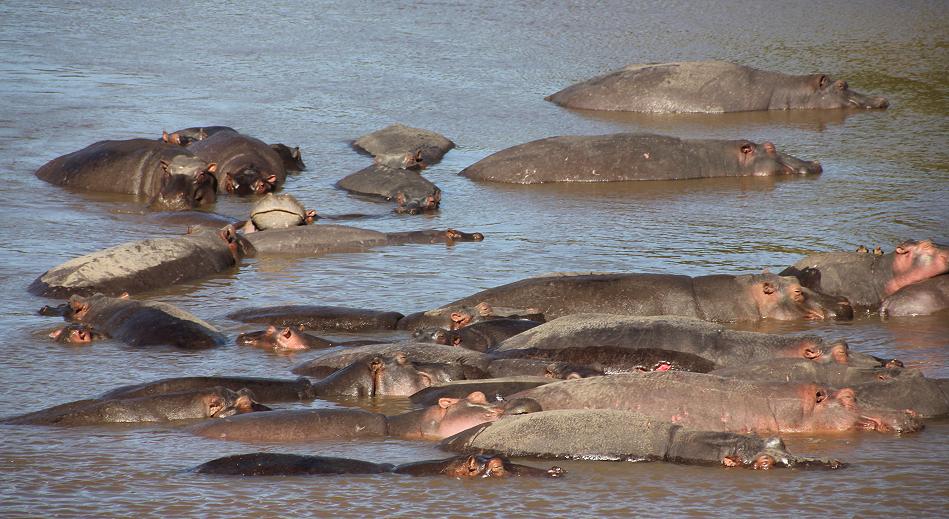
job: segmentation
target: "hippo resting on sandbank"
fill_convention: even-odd
[[[846,297],[853,306],[875,311],[884,298],[911,284],[949,272],[949,246],[939,245],[930,240],[907,240],[897,246],[893,252],[878,255],[855,252],[836,252],[812,254],[800,260],[780,273],[780,275],[797,277],[803,286],[830,295]]]
[[[418,476],[439,476],[462,479],[470,479],[520,477],[562,477],[566,472],[560,467],[543,469],[512,463],[503,456],[459,456],[446,459],[415,462],[398,465],[324,456],[258,452],[224,457],[207,462],[193,469],[194,473],[204,474],[246,476],[325,475],[397,473]]]
[[[452,245],[459,242],[480,241],[485,237],[480,233],[467,233],[453,229],[439,230],[427,230],[385,233],[377,231],[336,224],[315,224],[281,229],[273,229],[247,234],[246,238],[257,254],[299,254],[318,255],[342,252],[361,252],[384,246],[408,244],[430,244],[441,243]]]
[[[241,413],[270,410],[254,401],[251,393],[244,390],[236,392],[219,386],[205,389],[177,392],[131,398],[118,398],[81,400],[0,421],[7,424],[73,426],[116,423],[157,422],[225,417]]]
[[[880,314],[890,317],[924,315],[929,315],[949,309],[949,275],[946,274],[908,285],[890,295],[882,301],[880,308]]]
[[[111,295],[142,292],[176,283],[194,280],[233,268],[248,251],[247,242],[235,232],[231,225],[222,229],[194,228],[191,234],[176,237],[149,239],[126,243],[77,257],[49,270],[32,282],[28,288],[31,293],[49,297],[65,297],[76,294],[85,295],[100,293]]]
[[[216,164],[204,161],[182,147],[148,139],[99,141],[81,150],[57,158],[47,163],[36,172],[37,177],[49,183],[91,191],[129,194],[149,197],[149,207],[158,210],[186,210],[215,203],[217,191]]]
[[[763,439],[759,437],[726,432],[710,432],[688,429],[683,426],[651,418],[629,411],[594,409],[570,409],[537,412],[504,418],[495,422],[478,426],[443,440],[442,448],[459,452],[554,458],[604,460],[661,461],[686,464],[737,466],[758,469],[769,469],[775,467],[815,467],[838,468],[844,465],[838,461],[803,458],[790,455],[779,438]]]
[[[744,433],[776,433],[785,432],[830,433],[865,429],[895,433],[908,433],[920,430],[922,426],[915,414],[901,410],[869,408],[861,404],[859,396],[853,389],[845,388],[834,390],[816,384],[755,382],[684,371],[668,371],[616,375],[559,381],[511,395],[510,402],[528,398],[538,403],[543,410],[596,408],[634,411],[655,419],[678,424],[696,430]]]
[[[802,287],[795,278],[768,274],[688,276],[662,274],[605,273],[601,274],[554,274],[526,279],[482,291],[434,310],[409,315],[400,320],[398,328],[410,330],[433,327],[450,327],[458,308],[469,308],[483,302],[491,306],[520,308],[535,307],[549,320],[575,313],[600,313],[641,316],[674,315],[712,321],[726,321],[772,319],[784,320],[807,319],[852,319],[852,310],[845,298],[830,297]]]
[[[888,107],[888,101],[882,97],[869,96],[850,90],[846,81],[834,80],[823,74],[795,75],[766,71],[723,61],[703,61],[653,64],[635,64],[570,86],[544,99],[565,107],[594,110],[666,113],[673,112],[717,113],[762,110],[823,109],[857,108],[864,109],[880,109]]]
[[[500,406],[488,403],[484,394],[476,392],[462,398],[442,398],[434,405],[392,416],[369,412],[361,409],[313,409],[279,410],[261,414],[256,418],[252,415],[233,417],[215,424],[205,423],[191,428],[191,432],[201,436],[216,439],[251,442],[300,442],[392,436],[404,439],[419,440],[438,440],[483,423],[497,420],[504,412]]]
[[[163,131],[162,141],[183,146],[187,146],[194,142],[203,140],[216,133],[227,130],[237,132],[233,128],[222,126],[208,126],[204,127],[194,127],[182,129],[171,133]],[[288,172],[300,172],[306,169],[305,163],[303,161],[299,147],[290,147],[284,144],[278,143],[269,145],[280,157],[283,161],[284,167]]]
[[[377,163],[400,168],[422,168],[439,162],[446,153],[456,146],[451,140],[433,131],[409,127],[401,124],[393,124],[380,130],[364,135],[353,142],[353,147],[366,152],[373,156]]]
[[[746,140],[682,139],[665,135],[621,133],[594,136],[557,136],[533,141],[502,150],[462,170],[459,174],[474,180],[521,184],[535,184],[555,182],[595,182],[692,179],[737,176],[814,175],[823,172],[819,162],[807,162],[779,152],[770,141],[759,144]]]

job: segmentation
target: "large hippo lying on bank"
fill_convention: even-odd
[[[928,315],[949,309],[949,275],[945,274],[936,277],[914,283],[904,287],[888,296],[880,303],[880,314],[890,317],[922,315]]]
[[[715,113],[760,110],[819,109],[859,108],[864,109],[885,108],[889,105],[885,98],[869,96],[850,90],[847,82],[840,80],[835,81],[823,74],[792,75],[755,69],[750,67],[721,61],[705,61],[653,64],[635,64],[570,86],[545,98],[550,101],[569,108],[597,110],[645,112],[688,112]]]
[[[336,186],[351,193],[374,196],[397,202],[396,213],[416,214],[437,209],[441,199],[441,190],[433,183],[416,171],[400,168],[393,168],[380,164],[375,164],[347,176],[337,182]]]
[[[353,142],[353,147],[368,153],[376,159],[377,163],[390,165],[394,163],[401,163],[401,167],[424,167],[439,162],[447,151],[455,147],[454,143],[447,138],[433,131],[409,127],[401,124],[393,124],[380,130],[364,135]]]
[[[248,252],[247,242],[237,234],[231,225],[219,230],[195,228],[191,234],[169,238],[149,239],[122,244],[73,259],[46,272],[33,281],[28,288],[31,293],[49,297],[63,297],[75,294],[86,295],[96,293],[115,295],[142,292],[180,282],[189,281],[227,270],[235,266]]]
[[[474,180],[523,184],[535,184],[553,182],[599,182],[645,180],[674,180],[734,176],[758,176],[819,174],[823,171],[819,163],[804,161],[777,151],[772,143],[757,144],[746,140],[692,140],[660,135],[621,133],[595,136],[559,136],[529,142],[500,151],[464,169],[460,174]]]
[[[803,286],[827,294],[845,297],[856,307],[875,310],[884,298],[911,284],[949,272],[949,247],[936,244],[930,240],[915,241],[907,240],[897,246],[893,252],[881,255],[852,252],[836,252],[812,254],[800,260],[780,273],[780,275],[797,277]]]
[[[285,181],[287,173],[283,160],[275,150],[260,140],[240,133],[230,128],[226,128],[215,132],[206,138],[188,144],[187,149],[203,160],[218,163],[218,191],[241,195],[262,194],[279,189]]]
[[[53,184],[67,186],[90,191],[123,193],[148,197],[150,207],[157,210],[186,210],[215,203],[217,191],[216,164],[204,161],[182,147],[148,139],[99,141],[81,150],[57,158],[47,163],[36,172],[36,177]]]
[[[556,274],[530,278],[482,291],[434,310],[403,317],[398,328],[410,330],[431,327],[449,327],[458,308],[470,308],[482,302],[492,306],[522,308],[537,307],[548,320],[575,313],[601,313],[642,316],[673,315],[715,321],[774,319],[784,320],[803,319],[852,319],[852,310],[845,299],[827,296],[802,287],[794,277],[783,277],[772,274],[690,276],[659,274]]]
[[[688,464],[736,466],[763,469],[775,467],[803,467],[812,466],[836,468],[843,465],[838,461],[801,458],[789,454],[779,438],[763,439],[759,437],[725,432],[707,432],[687,429],[680,425],[654,419],[629,411],[594,409],[571,409],[538,412],[508,417],[493,423],[478,426],[446,439],[441,444],[443,448],[461,452],[554,458],[608,460],[659,461]]]

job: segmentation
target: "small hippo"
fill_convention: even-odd
[[[365,135],[353,142],[353,148],[367,152],[380,162],[390,166],[408,167],[412,168],[421,167],[438,163],[447,151],[455,147],[454,143],[445,137],[433,131],[409,127],[401,124],[394,124],[382,129]]]
[[[716,113],[761,110],[822,109],[856,108],[867,109],[882,109],[888,107],[888,101],[882,97],[869,96],[850,90],[846,81],[840,80],[835,81],[823,74],[795,75],[766,71],[724,61],[703,61],[653,64],[635,64],[570,86],[544,99],[568,108],[600,110],[667,113],[672,112]]]
[[[593,182],[671,180],[739,176],[814,175],[822,173],[819,162],[808,162],[777,151],[773,143],[767,142],[760,144],[745,140],[682,139],[668,136],[651,134],[617,133],[608,135],[586,136],[557,136],[533,141],[499,151],[462,170],[459,174],[474,180],[521,184],[535,184],[555,182]]]
[[[278,143],[274,144],[270,144],[270,146],[278,155],[282,159],[284,167],[287,172],[300,172],[305,170],[306,166],[302,159],[301,152],[299,147],[294,147],[292,148],[284,144]]]
[[[189,143],[186,148],[199,158],[218,164],[218,191],[244,196],[252,194],[264,194],[279,189],[286,180],[286,171],[282,157],[269,146],[258,139],[242,134],[230,128],[226,128],[211,134],[206,138]]]
[[[949,308],[949,274],[944,274],[904,286],[895,292],[889,295],[880,303],[880,314],[887,317],[926,315],[942,312]]]
[[[82,323],[70,323],[51,332],[48,336],[57,342],[65,344],[88,344],[96,340],[103,338],[102,334],[95,331],[93,327]]]
[[[294,196],[287,194],[280,194],[268,193],[252,207],[249,219],[242,229],[246,233],[270,229],[280,229],[310,224],[317,218],[316,210],[307,210]]]
[[[380,164],[375,164],[347,176],[337,182],[336,187],[355,194],[375,196],[397,202],[396,213],[418,214],[438,209],[441,198],[441,190],[434,184],[426,179],[416,171],[398,168],[393,168]]]
[[[161,141],[182,146],[187,146],[195,142],[203,140],[216,133],[223,131],[227,131],[238,132],[234,129],[226,126],[209,126],[205,127],[196,127],[188,128],[169,133],[164,130]],[[303,161],[299,147],[290,147],[284,144],[277,143],[269,145],[282,160],[285,170],[289,172],[299,172],[307,169]]]

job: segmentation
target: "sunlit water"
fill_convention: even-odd
[[[881,245],[888,250],[905,237],[949,241],[947,11],[943,2],[752,3],[616,2],[563,6],[548,2],[461,5],[437,2],[195,2],[156,9],[141,2],[9,2],[0,4],[0,249],[0,312],[6,339],[0,346],[0,417],[93,396],[118,385],[172,376],[205,374],[289,376],[289,367],[313,355],[281,356],[233,346],[196,354],[160,348],[137,350],[109,340],[77,349],[49,342],[45,335],[60,322],[35,315],[40,305],[58,302],[30,296],[24,288],[41,273],[75,256],[131,240],[183,232],[183,226],[161,224],[130,197],[90,195],[48,185],[32,175],[45,161],[103,139],[159,136],[161,130],[223,123],[265,140],[301,146],[308,170],[288,181],[286,190],[324,214],[369,213],[380,217],[352,223],[385,231],[447,226],[486,234],[480,244],[393,247],[361,254],[247,260],[237,271],[147,295],[178,305],[216,324],[231,337],[254,328],[225,319],[227,312],[250,306],[307,303],[412,311],[427,309],[491,286],[550,271],[637,271],[698,275],[779,270],[808,252]],[[57,428],[0,426],[0,516],[181,516],[418,515],[631,516],[764,514],[944,516],[949,505],[949,423],[939,421],[913,436],[852,435],[787,439],[794,452],[847,460],[851,466],[836,472],[748,471],[638,463],[565,462],[569,477],[556,481],[458,481],[391,476],[323,478],[208,478],[185,470],[215,457],[261,449],[401,462],[444,456],[433,444],[397,441],[252,446],[193,437],[176,426]],[[688,137],[769,139],[785,152],[822,163],[825,173],[816,179],[745,179],[568,186],[506,186],[478,184],[455,175],[464,167],[507,146],[552,135],[618,132],[649,131]],[[889,96],[891,108],[883,112],[760,113],[713,116],[653,116],[572,112],[542,100],[568,84],[631,63],[725,58],[766,69],[797,73],[826,72],[863,92]],[[349,196],[332,185],[370,162],[349,147],[350,140],[394,122],[435,130],[453,139],[459,146],[424,174],[444,191],[442,210],[430,216],[395,216],[387,205]],[[944,316],[883,321],[872,315],[850,323],[763,323],[742,328],[845,338],[858,350],[901,359],[933,376],[949,377],[949,324]],[[250,202],[226,198],[215,211],[243,218]],[[396,401],[376,404],[393,413],[407,404]]]

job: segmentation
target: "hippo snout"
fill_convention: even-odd
[[[829,317],[835,320],[852,320],[854,316],[853,309],[848,300],[844,299],[838,301],[833,307],[828,309],[828,317]]]
[[[889,103],[887,99],[883,97],[875,97],[871,99],[870,108],[880,109],[884,109],[888,107]]]

